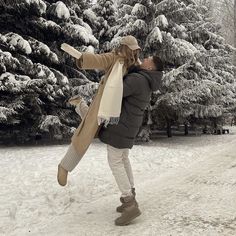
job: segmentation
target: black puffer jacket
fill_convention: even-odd
[[[116,148],[132,148],[136,136],[142,123],[145,108],[149,104],[152,91],[155,91],[161,87],[161,79],[163,74],[159,71],[151,71],[139,69],[134,70],[136,71],[128,74],[124,77],[123,88],[123,96],[121,112],[119,123],[116,125],[108,125],[107,128],[103,127],[101,129],[98,136],[100,140],[104,143],[108,144]]]

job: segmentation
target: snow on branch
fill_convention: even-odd
[[[149,34],[146,40],[145,46],[146,48],[158,43],[162,43],[163,39],[162,34],[159,28],[160,27],[155,27]]]
[[[167,33],[167,35],[164,31],[162,34],[164,43],[162,45],[158,53],[164,60],[174,64],[181,65],[196,57],[194,56],[200,52],[189,42],[183,39],[175,38],[172,37],[170,33]]]
[[[177,0],[164,0],[162,1],[158,4],[156,6],[156,15],[160,15],[166,13],[176,10],[181,7],[181,6]]]
[[[36,64],[35,65],[35,72],[36,72],[35,74],[36,78],[42,79],[47,81],[50,84],[55,84],[57,83],[57,79],[52,71],[46,66],[39,63],[38,63]]]
[[[92,23],[90,24],[95,24],[97,25],[99,21],[99,19],[96,15],[92,10],[93,9],[86,9],[83,13],[84,18],[88,20],[90,22]]]
[[[56,23],[55,22],[51,20],[47,20],[41,17],[40,17],[36,20],[31,21],[40,29],[47,33],[55,35],[59,35],[60,34],[62,30],[61,26]]]
[[[9,116],[16,114],[18,113],[12,108],[9,108],[1,106],[0,107],[0,124],[1,122],[5,123],[5,121],[7,121]]]
[[[12,56],[13,55],[9,52],[7,52],[0,50],[0,73],[3,73],[7,71],[8,70],[13,70],[18,69],[20,68],[20,64],[19,60]]]
[[[166,19],[165,15],[160,15],[154,19],[154,25],[155,25],[162,29],[166,29],[167,28],[169,24],[167,18]]]
[[[31,79],[27,76],[20,75],[14,74],[8,72],[4,72],[6,73],[1,74],[0,79],[0,91],[9,91],[13,93],[17,92],[21,92],[22,90],[22,89],[26,88],[27,84]]]
[[[46,13],[47,6],[45,2],[42,0],[20,0],[22,1],[16,0],[6,0],[4,1],[0,1],[0,4],[6,9],[13,9],[19,13],[21,13],[25,14],[27,12],[25,11],[35,14],[35,13],[40,16],[41,15]]]
[[[173,25],[172,31],[173,31],[172,33],[174,37],[188,40],[188,35],[187,28],[182,24],[179,25],[175,23]]]
[[[120,45],[120,44],[122,37],[121,36],[117,36],[115,37],[111,40],[112,41],[108,43],[108,47],[109,49],[113,49],[119,47]]]
[[[9,48],[10,50],[15,51],[20,51],[26,54],[31,54],[32,52],[32,47],[31,49],[30,45],[27,40],[23,39],[24,38],[19,35],[11,32],[12,33],[9,33],[5,34],[5,38],[2,37],[2,38],[5,42]]]
[[[50,49],[47,45],[35,39],[31,38],[30,37],[28,41],[32,49],[32,54],[45,57],[50,61],[56,64],[60,62],[59,61],[57,55],[53,52]]]
[[[62,124],[58,116],[48,115],[44,117],[39,127],[42,131],[50,132],[49,131],[50,127],[57,126],[61,127],[62,125]]]
[[[42,0],[24,0],[25,2],[29,4],[29,6],[32,5],[36,7],[37,7],[38,12],[42,15],[43,14],[47,11],[46,10],[47,7],[44,1]]]
[[[220,117],[223,113],[223,110],[221,106],[213,105],[204,106],[199,104],[197,105],[195,105],[194,114],[195,117],[198,118],[216,117]]]
[[[183,7],[176,10],[172,11],[168,13],[166,13],[166,16],[171,19],[175,22],[181,23],[185,23],[195,21],[202,21],[203,19],[201,15],[194,9],[190,7],[183,6]]]
[[[142,5],[143,4],[136,3],[133,8],[131,12],[131,14],[137,17],[142,19],[146,17],[148,15],[148,11],[146,6]]]
[[[57,83],[63,86],[68,85],[69,83],[68,78],[59,71],[55,69],[51,68],[50,70],[53,72],[57,79]]]
[[[138,19],[134,22],[133,27],[134,29],[132,30],[133,32],[139,30],[143,33],[146,33],[148,28],[148,26],[145,21],[141,19]]]
[[[122,7],[119,12],[120,16],[123,17],[126,15],[130,15],[132,11],[133,7],[127,4],[123,4]]]
[[[133,20],[129,19],[129,20],[126,25],[126,26],[121,29],[119,29],[117,33],[116,33],[114,37],[116,38],[121,36],[128,35],[136,35],[134,36],[140,35],[144,35],[148,33],[148,26],[145,21],[141,19]]]
[[[175,81],[178,75],[183,73],[184,69],[185,69],[186,65],[183,65],[177,68],[178,69],[173,69],[170,71],[164,74],[163,79],[163,84],[167,87],[169,87],[172,82]]]
[[[60,19],[68,19],[70,18],[70,14],[69,10],[65,4],[61,1],[59,1],[57,2],[53,4],[52,4],[48,10],[49,14],[50,14]]]
[[[68,37],[77,42],[80,41],[81,41],[82,44],[91,44],[97,46],[99,43],[97,39],[93,36],[92,32],[83,26],[76,24],[74,24],[66,23],[65,27],[63,29],[64,34]]]
[[[98,88],[99,84],[94,82],[90,82],[85,85],[79,86],[74,88],[73,90],[73,94],[76,95],[81,95],[87,102],[91,102],[91,100],[95,94]]]

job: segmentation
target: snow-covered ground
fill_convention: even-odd
[[[129,226],[121,227],[114,226],[113,220],[120,215],[114,211],[119,203],[119,193],[106,160],[106,146],[96,141],[91,146],[89,150],[76,169],[70,174],[68,186],[63,188],[58,185],[56,180],[57,166],[67,149],[67,145],[31,147],[0,147],[0,235],[12,235],[23,236],[27,235],[86,236],[112,236],[117,235],[162,236],[178,235],[195,236],[236,235],[236,128],[230,128],[232,133],[225,135],[206,135],[190,137],[174,137],[170,139],[163,137],[149,143],[135,146],[131,151],[130,155],[136,182],[137,199],[143,214]]]

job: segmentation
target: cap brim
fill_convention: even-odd
[[[141,48],[137,45],[126,45],[132,50],[136,50],[140,49],[141,51]]]

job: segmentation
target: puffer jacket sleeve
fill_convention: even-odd
[[[114,63],[115,57],[114,53],[110,52],[110,53],[97,54],[89,53],[83,53],[81,58],[80,59],[76,59],[76,64],[78,68],[83,69],[93,69],[108,70],[109,67]]]

